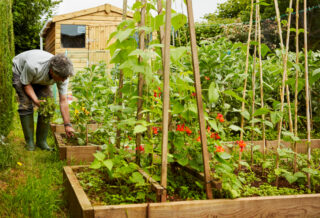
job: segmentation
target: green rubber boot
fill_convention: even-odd
[[[32,114],[24,115],[20,115],[20,117],[22,128],[24,134],[26,145],[26,149],[29,151],[33,151],[35,150],[34,139],[34,125],[33,112]]]
[[[44,150],[52,151],[53,149],[48,146],[47,141],[46,141],[49,129],[50,128],[49,121],[45,121],[43,117],[39,115],[38,116],[37,126],[36,135],[36,146]]]

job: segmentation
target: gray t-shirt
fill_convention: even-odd
[[[60,81],[56,82],[51,78],[49,76],[49,61],[53,56],[52,54],[45,51],[39,50],[32,50],[21,53],[13,58],[13,68],[12,66],[13,73],[20,75],[21,84],[26,85],[30,84],[51,85],[56,83],[60,94],[65,95],[67,94],[67,92],[69,78],[62,82]]]

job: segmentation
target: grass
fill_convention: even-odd
[[[58,153],[45,151],[38,149],[32,152],[26,151],[24,147],[24,139],[19,120],[16,115],[14,126],[14,130],[9,135],[6,140],[6,144],[0,142],[0,217],[69,217],[66,208],[66,204],[63,200],[63,179],[62,168],[66,163],[59,160]],[[49,133],[48,142],[49,146],[53,147],[55,146],[53,138]]]

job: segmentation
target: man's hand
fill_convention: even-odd
[[[73,137],[74,135],[75,130],[70,126],[65,126],[65,130],[67,137]]]
[[[42,100],[36,99],[34,102],[34,104],[38,107],[40,107],[40,103],[42,102],[46,102],[46,100]]]

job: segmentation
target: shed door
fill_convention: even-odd
[[[102,25],[98,26],[88,26],[88,40],[87,38],[88,46],[88,57],[89,65],[96,64],[97,64],[101,61],[105,61],[108,66],[110,58],[109,52],[107,49],[107,42],[111,33],[116,30],[116,26],[106,25],[102,26]]]

